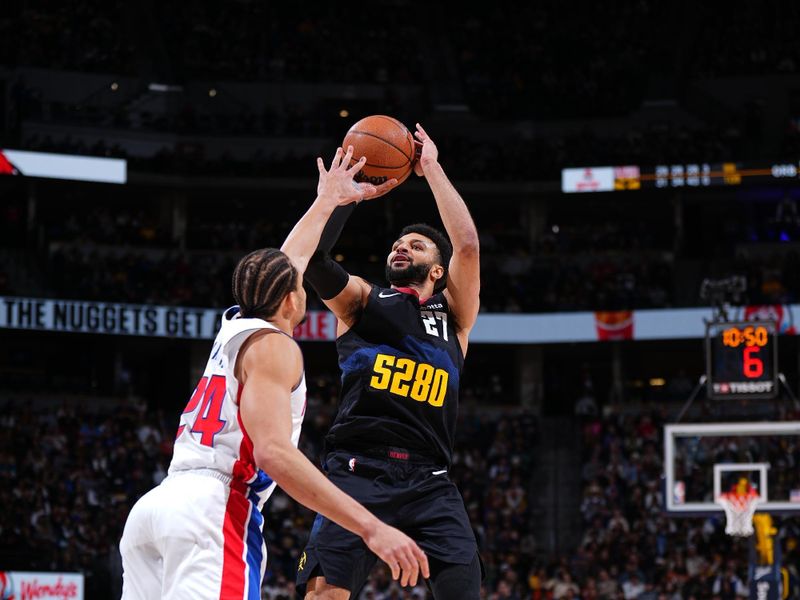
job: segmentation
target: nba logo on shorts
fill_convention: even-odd
[[[355,467],[356,463],[356,459],[353,457],[351,458],[350,458],[348,463],[349,469],[352,472],[354,472]]]

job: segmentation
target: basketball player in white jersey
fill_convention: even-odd
[[[390,566],[394,578],[415,586],[419,574],[429,577],[427,560],[420,547],[398,530],[386,525],[334,485],[296,448],[306,405],[302,353],[290,334],[304,317],[306,298],[301,279],[325,224],[335,207],[384,194],[394,183],[377,187],[352,181],[365,159],[348,168],[353,148],[344,153],[339,148],[329,171],[318,158],[319,178],[317,198],[280,249],[255,250],[240,261],[233,275],[233,295],[238,305],[226,310],[202,378],[182,414],[167,479],[140,499],[129,513],[120,545],[124,568],[123,600],[154,599],[258,599],[267,556],[262,532],[263,518],[260,511],[277,484],[293,498],[362,537],[369,548]],[[304,240],[294,233],[302,228]]]

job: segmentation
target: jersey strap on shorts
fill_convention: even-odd
[[[451,313],[444,294],[439,293],[421,302],[416,295],[398,289],[373,287],[357,323],[336,340],[340,367],[342,371],[342,397],[337,417],[326,440],[329,448],[365,448],[381,446],[398,446],[428,456],[439,463],[450,464],[457,416],[459,382],[464,360]]]

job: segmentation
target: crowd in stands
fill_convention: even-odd
[[[792,4],[767,8],[743,5],[739,10],[720,11],[705,5],[693,17],[691,27],[679,26],[672,8],[648,0],[610,11],[596,5],[576,13],[557,1],[516,8],[513,19],[502,9],[450,14],[437,7],[431,26],[414,21],[407,2],[392,3],[392,19],[377,18],[370,10],[344,15],[334,7],[318,7],[317,14],[299,16],[287,7],[240,1],[221,10],[205,0],[179,9],[165,2],[154,5],[152,18],[131,22],[122,5],[82,0],[68,11],[34,3],[0,16],[0,60],[8,65],[131,73],[133,52],[131,28],[150,27],[138,37],[159,40],[180,79],[236,79],[248,81],[385,84],[382,98],[372,100],[381,112],[424,122],[432,105],[427,91],[415,97],[414,108],[392,96],[391,83],[459,88],[472,112],[484,119],[540,119],[628,115],[642,104],[654,82],[662,79],[797,72],[800,49],[789,23],[799,10]],[[658,121],[601,133],[590,128],[572,133],[514,134],[512,140],[475,139],[472,134],[440,136],[438,140],[453,177],[459,180],[521,181],[556,180],[562,167],[601,164],[658,164],[741,160],[763,157],[763,109],[755,99],[735,113],[693,126]],[[343,129],[336,110],[322,99],[315,105],[288,101],[285,108],[255,107],[219,92],[221,102],[239,106],[235,111],[210,109],[196,98],[182,97],[166,113],[132,107],[136,94],[119,92],[118,104],[67,103],[53,97],[43,101],[40,91],[19,80],[12,85],[8,105],[12,131],[27,119],[91,126],[214,135],[323,137],[335,141]],[[256,151],[245,159],[233,159],[226,153],[212,160],[193,150],[166,147],[150,155],[130,155],[112,139],[91,142],[33,135],[9,141],[25,148],[130,158],[132,169],[154,172],[265,177],[304,176],[315,156],[283,151]],[[789,125],[783,144],[767,154],[791,153],[796,144],[796,127]],[[680,84],[672,83],[666,97],[677,97]],[[358,39],[357,60],[350,58],[354,49],[347,39]],[[730,32],[735,31],[737,45],[728,44]],[[403,40],[392,47],[387,51],[387,40]],[[439,19],[448,25],[431,29]]]
[[[50,245],[42,275],[45,295],[103,301],[185,306],[224,307],[230,302],[229,281],[236,262],[246,250],[206,251],[189,251],[107,246],[78,242],[66,244],[54,243]],[[552,259],[536,259],[530,252],[521,249],[513,254],[486,254],[483,260],[482,310],[486,312],[545,312],[600,309],[613,310],[670,306],[672,287],[670,266],[667,262],[649,261],[642,257],[628,258],[611,256],[561,264]],[[351,258],[344,263],[348,269],[380,285],[385,284],[383,261],[377,255],[361,259]],[[308,307],[318,309],[323,307],[312,293]],[[5,286],[11,295],[18,293],[12,280]]]
[[[708,77],[796,73],[800,68],[800,46],[790,24],[800,18],[800,7],[794,3],[784,3],[773,5],[753,5],[737,2],[735,10],[721,11],[709,4],[698,8],[692,19],[698,24],[686,59],[688,72],[699,77]],[[733,45],[727,43],[731,35],[740,42]]]
[[[551,588],[553,598],[609,598],[674,600],[696,598],[730,599],[748,597],[748,543],[724,535],[724,522],[721,516],[705,518],[671,518],[664,515],[661,480],[663,472],[662,435],[666,414],[662,411],[629,413],[608,411],[602,414],[583,415],[583,495],[581,510],[584,523],[582,539],[573,556],[559,564],[548,581],[544,569],[537,580],[544,589]],[[783,564],[791,568],[798,563],[797,543],[800,538],[800,530],[791,519],[776,522],[783,536],[784,551]],[[798,460],[796,447],[793,453],[782,458],[787,461]],[[766,455],[755,454],[765,460]]]
[[[132,43],[125,30],[123,1],[77,0],[66,6],[37,0],[32,2],[10,3],[0,16],[0,65],[13,66],[30,66],[54,69],[124,73],[135,73],[135,54]]]
[[[127,249],[118,251],[88,246],[54,244],[50,250],[46,275],[47,294],[57,297],[73,297],[90,300],[186,306],[223,307],[229,300],[228,282],[241,253],[158,251]],[[668,263],[636,258],[601,258],[556,267],[552,262],[537,261],[530,254],[521,252],[513,255],[490,255],[483,260],[482,310],[486,312],[551,312],[594,309],[619,310],[634,308],[663,308],[671,305],[672,273]],[[383,262],[351,261],[347,263],[348,269],[380,285],[384,285]],[[320,304],[310,297],[310,308],[321,308]]]
[[[70,297],[88,300],[168,305],[224,308],[230,304],[230,282],[234,267],[240,256],[225,255],[214,252],[189,254],[177,251],[151,253],[133,250],[107,251],[80,246],[56,246],[51,250],[45,274],[47,289],[57,297]]]
[[[504,140],[483,139],[452,132],[439,135],[436,141],[449,175],[456,181],[522,182],[559,180],[563,167],[635,164],[648,169],[662,164],[715,163],[727,160],[739,161],[760,158],[758,146],[753,144],[754,134],[748,134],[744,124],[731,123],[724,127],[707,126],[692,128],[659,124],[632,128],[614,135],[597,133],[590,128],[571,134],[528,137],[512,134]],[[201,146],[165,147],[149,155],[133,155],[112,140],[88,143],[70,136],[58,138],[33,134],[21,142],[25,149],[128,159],[131,170],[146,173],[267,178],[306,177],[316,157],[314,153],[283,149],[255,150],[246,158],[236,158],[229,151],[213,158],[205,156]],[[247,119],[246,114],[233,118],[219,117],[205,121],[212,133],[236,135],[237,131],[268,136],[294,135],[326,139],[333,148],[344,128],[339,117],[334,120],[324,115],[306,114],[299,120],[286,115]],[[185,125],[179,118],[172,131],[180,132]]]
[[[155,7],[152,36],[163,40],[174,69],[184,78],[271,81],[309,81],[347,83],[430,82],[441,76],[441,68],[429,69],[422,55],[431,53],[430,33],[445,41],[452,56],[449,76],[461,84],[474,111],[509,118],[533,112],[545,116],[621,114],[638,105],[646,92],[649,75],[669,72],[664,60],[678,65],[678,70],[692,76],[714,77],[723,75],[797,71],[799,51],[790,27],[781,26],[797,14],[793,5],[765,10],[744,6],[739,10],[722,12],[706,7],[697,14],[692,26],[679,37],[672,9],[654,2],[639,2],[614,12],[591,6],[577,15],[555,2],[519,8],[512,19],[502,10],[437,14],[435,18],[448,19],[447,26],[437,29],[414,20],[399,2],[391,19],[379,18],[369,10],[346,15],[332,7],[321,7],[315,16],[294,14],[289,8],[242,2],[221,11],[209,2],[196,2],[187,14],[163,3]],[[130,66],[130,43],[125,35],[113,35],[122,29],[120,8],[84,0],[74,15],[34,6],[2,20],[9,52],[3,55],[9,63],[125,72]],[[731,49],[726,43],[731,30],[741,43]],[[349,39],[358,39],[358,59],[354,60]],[[587,57],[578,64],[565,58],[569,56]],[[398,41],[388,52],[384,41]],[[717,25],[712,28],[702,26],[708,19]]]
[[[470,105],[479,115],[504,118],[533,114],[549,117],[625,114],[641,103],[646,89],[648,59],[645,46],[653,32],[651,25],[654,19],[655,3],[639,2],[620,9],[621,13],[604,10],[599,6],[589,6],[577,13],[556,1],[518,7],[513,17],[503,11],[486,11],[481,14],[455,14],[457,26],[453,27],[452,40],[458,56],[460,78]],[[578,58],[576,62],[566,57]]]
[[[741,4],[736,10],[720,11],[712,5],[699,8],[687,26],[676,14],[673,7],[646,0],[611,11],[592,5],[577,13],[555,1],[517,7],[512,16],[498,5],[475,13],[433,7],[429,22],[415,19],[407,1],[345,13],[332,6],[319,6],[313,15],[299,14],[292,7],[240,1],[221,11],[212,2],[202,1],[180,9],[167,3],[155,3],[148,19],[133,20],[121,4],[82,0],[65,11],[41,2],[27,3],[0,16],[0,59],[4,64],[118,73],[135,73],[134,52],[146,54],[161,47],[177,79],[359,83],[441,83],[460,86],[470,107],[478,114],[507,118],[536,114],[546,118],[627,114],[652,92],[647,86],[660,79],[797,72],[800,67],[800,48],[790,24],[800,16],[794,3],[765,7]],[[136,48],[145,39],[152,47]]]
[[[165,33],[170,54],[185,76],[206,79],[220,79],[362,83],[412,82],[431,77],[424,71],[423,50],[426,41],[422,23],[402,5],[390,10],[391,16],[380,16],[369,10],[343,11],[334,6],[320,6],[311,14],[298,12],[289,5],[268,5],[257,2],[240,2],[221,11],[212,1],[194,2],[188,11],[169,4],[158,4],[154,17]]]
[[[776,253],[762,257],[750,258],[743,257],[739,263],[741,272],[745,273],[748,288],[746,298],[752,299],[751,304],[793,304],[800,300],[800,280],[798,275],[800,267],[800,254],[795,251],[787,253]]]
[[[165,2],[154,5],[152,18],[131,24],[120,5],[81,0],[73,12],[27,3],[24,9],[0,17],[0,60],[13,67],[30,65],[127,73],[131,70],[130,28],[153,27],[139,37],[160,40],[181,81],[237,79],[247,81],[377,84],[382,90],[367,110],[396,115],[410,123],[430,117],[437,93],[468,106],[473,117],[507,123],[509,119],[539,122],[559,118],[627,116],[648,98],[663,99],[656,90],[660,81],[668,81],[663,97],[680,101],[685,79],[795,72],[800,68],[800,49],[788,24],[799,10],[791,3],[779,9],[743,5],[739,10],[721,11],[706,5],[693,15],[692,27],[683,27],[671,7],[647,0],[612,11],[594,5],[576,14],[558,1],[518,7],[512,19],[503,9],[451,14],[437,6],[431,26],[414,21],[407,2],[392,3],[392,19],[378,19],[370,10],[343,15],[334,7],[318,7],[319,14],[298,16],[288,7],[238,1],[222,11],[206,0],[179,9]],[[678,164],[786,156],[796,147],[796,127],[790,119],[783,143],[764,148],[764,107],[756,99],[685,125],[656,118],[633,126],[621,126],[612,133],[591,127],[571,132],[516,132],[501,140],[477,139],[472,132],[437,137],[453,176],[460,180],[520,181],[557,180],[562,167],[603,164]],[[136,106],[137,93],[118,91],[119,103],[65,102],[58,98],[46,98],[22,78],[11,85],[8,108],[13,131],[25,120],[182,134],[325,138],[335,143],[345,128],[329,97],[314,103],[285,101],[284,107],[250,105],[214,82],[217,100],[225,109],[210,108],[208,99],[179,94],[164,112]],[[305,175],[315,156],[284,151],[255,151],[245,158],[233,159],[226,153],[213,159],[185,148],[165,147],[159,152],[127,152],[112,138],[87,143],[66,137],[50,138],[33,134],[10,142],[32,149],[127,157],[133,169],[151,172],[265,177]],[[420,87],[412,103],[395,97],[392,84]],[[358,39],[357,59],[350,58],[354,49],[347,39]],[[346,93],[341,103],[365,101]],[[733,30],[739,43],[732,47],[727,43]],[[448,25],[431,29],[440,18]]]
[[[472,109],[486,117],[515,118],[533,113],[545,117],[622,115],[639,106],[645,98],[658,98],[659,93],[674,93],[680,79],[795,73],[800,69],[800,46],[789,23],[800,16],[796,4],[765,6],[738,4],[736,10],[722,11],[709,3],[693,13],[689,22],[677,17],[674,6],[648,1],[631,3],[610,12],[599,5],[587,6],[577,14],[567,5],[552,1],[519,7],[512,18],[503,11],[483,11],[479,14],[460,13],[453,16],[456,22],[449,37],[458,57],[460,78]],[[734,48],[729,44],[732,35],[738,41]]]
[[[751,6],[720,12],[710,5],[700,8],[690,27],[679,26],[672,8],[646,0],[612,11],[596,5],[576,13],[557,1],[519,7],[512,18],[498,7],[474,15],[434,8],[429,25],[413,21],[407,0],[389,3],[393,19],[378,19],[368,10],[343,15],[336,7],[321,8],[314,16],[297,16],[290,8],[238,1],[222,11],[205,0],[180,9],[165,3],[152,6],[152,19],[134,20],[123,5],[81,0],[68,11],[37,2],[24,4],[0,17],[0,59],[5,65],[132,73],[134,29],[153,28],[143,37],[162,42],[179,78],[256,81],[383,84],[383,98],[373,99],[383,112],[404,117],[410,106],[394,97],[391,84],[421,86],[412,118],[425,121],[433,102],[427,93],[456,86],[475,115],[507,127],[509,117],[534,121],[564,116],[600,117],[628,114],[649,94],[648,85],[663,78],[665,60],[675,65],[676,77],[697,78],[796,72],[799,49],[789,23],[799,9],[793,5],[766,8]],[[207,253],[212,249],[236,251],[256,247],[272,230],[270,222],[233,222],[190,229],[178,253],[174,233],[142,220],[139,214],[104,210],[85,219],[78,216],[51,223],[45,240],[65,242],[49,246],[43,272],[50,275],[47,293],[120,300],[203,305],[225,304],[224,292],[200,279],[225,281],[234,257]],[[614,133],[591,128],[556,133],[523,128],[486,140],[468,126],[436,136],[443,163],[454,182],[505,182],[556,181],[566,166],[609,164],[678,164],[763,159],[764,108],[755,98],[736,113],[690,126],[659,120],[621,127]],[[562,232],[536,242],[484,240],[484,310],[513,312],[664,307],[687,304],[676,291],[687,284],[671,246],[652,245],[641,230],[616,236],[632,241],[626,248],[596,238],[604,228],[594,222],[585,235],[562,226]],[[10,82],[7,113],[14,132],[25,120],[171,133],[327,139],[334,147],[343,121],[324,98],[316,106],[286,101],[285,109],[241,103],[240,109],[215,111],[187,93],[164,113],[134,108],[136,96],[119,91],[119,103],[70,103],[47,97],[21,77]],[[29,132],[11,143],[30,149],[128,158],[131,173],[272,178],[308,178],[316,155],[308,151],[262,149],[237,159],[229,149],[210,159],[201,144],[184,143],[143,154],[132,153],[115,140]],[[767,259],[724,247],[729,267],[748,274],[748,302],[792,302],[797,299],[796,254],[782,250]],[[779,152],[790,156],[798,147],[798,94],[790,93],[787,131]],[[348,267],[379,280],[382,274],[380,259],[356,263],[348,253]],[[795,223],[778,231],[775,242],[795,242],[800,236],[795,207]],[[11,294],[18,287],[0,264],[0,289]],[[357,61],[345,59],[353,49],[342,41],[351,36],[359,40]],[[386,52],[388,40],[404,39],[403,51]],[[240,104],[219,85],[219,100]],[[729,49],[727,30],[736,32],[738,44]],[[563,58],[577,54],[592,58],[577,62]],[[446,19],[432,40],[429,28]],[[575,245],[585,238],[596,242],[578,250]],[[689,236],[703,240],[706,230]],[[447,69],[437,68],[442,55]],[[761,234],[748,240],[767,241]]]
[[[527,252],[521,251],[511,255],[490,255],[484,262],[482,285],[490,291],[482,301],[483,308],[490,312],[549,312],[583,310],[624,310],[632,308],[663,308],[672,305],[673,296],[672,267],[668,261],[639,256],[609,256],[557,262],[551,258],[539,258]]]
[[[127,514],[134,501],[165,477],[172,451],[177,416],[133,401],[115,401],[97,413],[77,402],[56,402],[41,406],[26,400],[23,405],[6,404],[0,423],[0,559],[4,569],[82,571],[86,577],[86,598],[119,597],[121,577],[118,543]],[[464,406],[459,422],[457,448],[450,476],[458,483],[480,546],[486,572],[485,590],[488,597],[507,585],[521,588],[532,561],[534,545],[530,532],[528,489],[537,435],[537,422],[530,414],[521,410],[472,412]],[[268,541],[268,565],[262,597],[294,599],[294,574],[315,515],[277,489],[265,509],[265,531]],[[308,410],[301,439],[301,448],[315,464],[320,464],[323,438],[334,414],[337,390],[335,377],[320,377],[312,381]],[[396,597],[400,590],[380,564],[361,597],[374,599]],[[413,597],[427,597],[423,583],[413,591]]]
[[[481,597],[490,600],[685,600],[707,598],[730,600],[748,596],[747,543],[725,536],[721,517],[675,519],[664,515],[660,482],[663,469],[661,447],[664,412],[583,411],[577,418],[582,427],[582,467],[581,536],[577,547],[557,556],[544,553],[532,533],[530,480],[535,462],[538,422],[528,411],[510,408],[488,411],[468,403],[462,407],[451,477],[458,483],[477,537],[486,574]],[[62,399],[52,402],[6,403],[0,423],[0,558],[6,569],[82,571],[86,575],[87,597],[118,597],[122,574],[117,545],[127,513],[135,500],[165,477],[172,450],[175,416],[131,400],[113,402],[103,410]],[[277,490],[265,509],[269,561],[261,597],[294,599],[294,572],[315,515]],[[321,464],[323,438],[334,416],[337,388],[335,377],[312,378],[309,405],[300,447],[315,464]],[[402,590],[392,581],[385,566],[379,563],[359,598],[366,600],[397,598],[431,598],[424,586]],[[782,536],[783,564],[791,569],[797,565],[800,529],[791,519],[775,519]],[[798,460],[797,448],[783,459]]]
[[[702,219],[687,230],[694,241],[683,251],[674,252],[675,232],[670,228],[671,213],[647,215],[620,204],[604,209],[601,202],[581,205],[575,215],[555,209],[535,241],[530,241],[521,222],[525,213],[509,200],[499,211],[479,198],[473,202],[482,246],[482,311],[487,312],[545,312],[658,308],[701,305],[699,272],[705,277],[745,276],[747,287],[739,300],[745,304],[792,304],[800,300],[799,255],[795,245],[800,237],[800,220],[794,200],[781,202],[774,215],[750,221],[732,220],[720,234],[709,234]],[[266,245],[279,245],[304,206],[301,196],[286,198],[280,212],[265,213],[260,203],[249,199],[228,199],[229,217],[209,201],[189,202],[185,230],[176,233],[169,211],[162,210],[156,197],[142,202],[134,191],[113,203],[92,201],[90,196],[67,192],[55,202],[48,200],[39,207],[33,232],[25,235],[25,205],[10,200],[3,216],[4,246],[21,250],[36,239],[38,250],[25,254],[32,263],[29,273],[7,268],[14,255],[0,257],[0,288],[3,293],[120,302],[224,308],[230,301],[229,280],[237,260],[248,251]],[[347,270],[377,284],[385,283],[384,260],[394,233],[381,212],[369,207],[352,219],[334,252]],[[23,274],[26,281],[39,281],[38,288],[24,289],[19,280]],[[310,309],[323,307],[314,294],[310,294]],[[385,228],[377,237],[376,227]]]

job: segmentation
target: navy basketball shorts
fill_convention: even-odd
[[[387,448],[368,454],[336,450],[327,455],[324,466],[330,481],[363,505],[382,521],[401,530],[415,541],[427,555],[445,563],[470,565],[477,555],[477,543],[458,489],[448,476],[446,467],[415,456],[400,448]],[[304,596],[306,584],[310,578],[323,575],[329,584],[350,590],[353,598],[361,590],[378,557],[371,552],[361,538],[321,515],[317,515],[306,547],[299,560],[296,583],[298,593]]]

